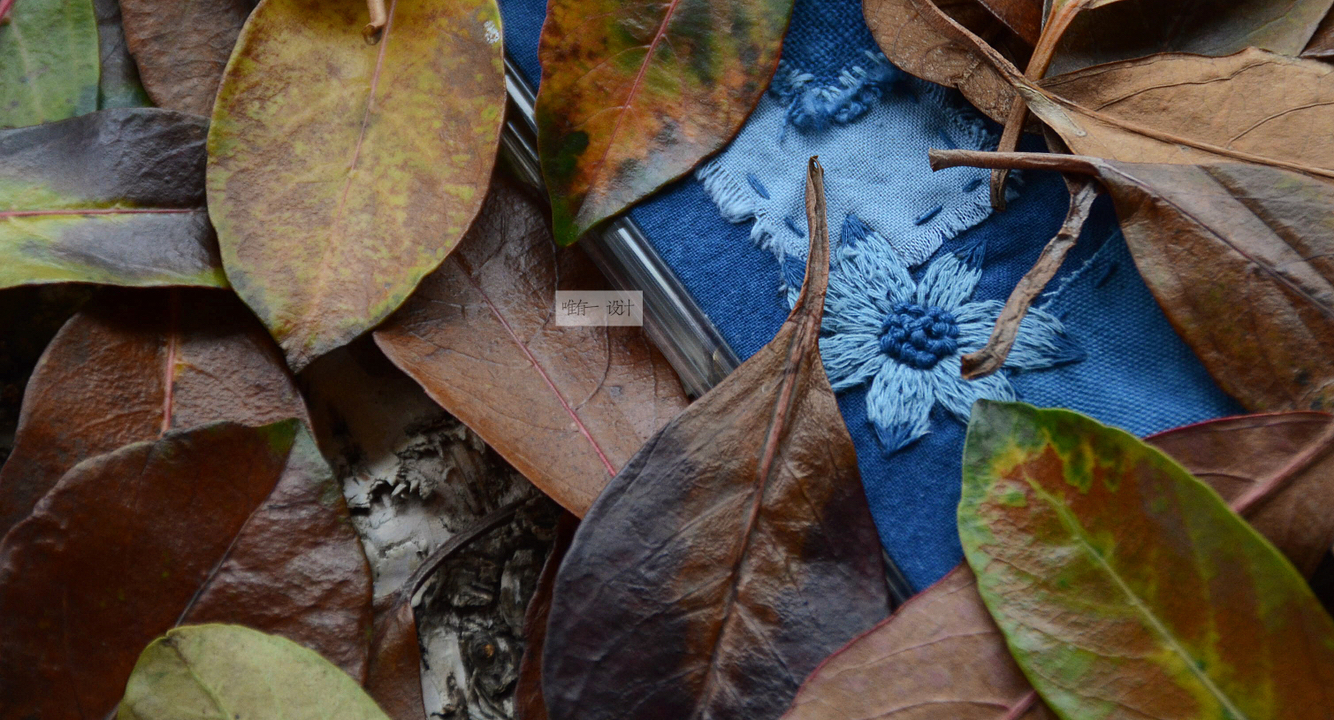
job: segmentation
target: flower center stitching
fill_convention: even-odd
[[[932,368],[942,359],[956,352],[958,348],[959,327],[953,314],[939,307],[918,305],[914,303],[900,302],[894,307],[893,312],[884,319],[879,342],[881,350],[890,357],[913,368],[924,370]]]

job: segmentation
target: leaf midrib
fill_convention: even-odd
[[[764,500],[774,475],[774,458],[792,409],[795,405],[795,387],[798,375],[796,369],[802,362],[812,324],[818,333],[818,319],[813,323],[808,312],[796,320],[783,368],[785,372],[775,400],[764,443],[761,448],[760,463],[757,469],[758,484],[744,533],[744,542],[728,576],[732,578],[718,625],[719,629],[709,654],[709,663],[705,671],[705,684],[701,691],[701,701],[696,704],[691,718],[700,718],[709,706],[716,686],[718,653],[737,602],[741,575],[748,559],[759,518],[762,513]]]
[[[371,78],[358,137],[346,172],[342,190],[334,213],[326,252],[322,252],[309,306],[313,310],[317,310],[323,302],[329,285],[329,275],[342,238],[347,201],[359,163],[364,142],[370,123],[392,29],[398,0],[390,0],[386,15],[386,22],[381,35],[375,66]]]
[[[1059,520],[1079,547],[1105,574],[1127,598],[1131,606],[1163,640],[1170,650],[1181,659],[1190,672],[1211,695],[1237,720],[1248,720],[1249,716],[1241,711],[1227,694],[1215,684],[1210,676],[1200,669],[1196,660],[1169,630],[1167,626],[1135,592],[1125,580],[1093,546],[1088,540],[1078,519],[1062,500],[1050,493],[1026,471],[1023,478],[1036,495],[1050,506]]]
[[[589,186],[591,191],[595,181],[601,177],[603,168],[610,153],[615,144],[620,128],[634,101],[661,39],[666,35],[667,29],[681,0],[671,0],[656,31],[629,91],[617,115],[617,120],[607,138],[607,144],[594,167]],[[582,201],[579,215],[583,214]]]

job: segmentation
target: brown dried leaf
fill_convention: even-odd
[[[1138,268],[1169,320],[1223,389],[1252,411],[1334,408],[1334,295],[1334,185],[1263,165],[1224,164],[1207,166],[1118,163],[1090,157],[1016,153],[981,153],[965,151],[931,151],[933,168],[961,165],[1059,170],[1098,176],[1113,197],[1126,240]]]
[[[167,434],[158,440],[133,444],[77,464],[0,543],[0,696],[5,699],[4,717],[103,718],[114,710],[139,653],[154,638],[176,625],[215,622],[237,623],[290,638],[321,653],[360,681],[365,673],[371,614],[370,572],[333,475],[301,422],[292,420],[257,428],[225,423]]]
[[[1300,53],[1333,3],[1329,0],[1210,0],[1206,2],[1165,2],[1161,0],[1120,0],[1112,3],[1097,2],[1095,8],[1076,17],[1062,37],[1050,69],[1053,74],[1064,73],[1099,64],[1136,58],[1164,52],[1177,52],[1219,56],[1233,54],[1250,46],[1293,57]]]
[[[1321,22],[1305,48],[1301,53],[1302,57],[1328,60],[1334,57],[1334,12],[1330,12]]]
[[[978,593],[976,578],[966,563],[962,563],[938,582],[909,600],[891,617],[829,657],[804,684],[782,720],[1055,720],[1055,714],[1035,698],[1034,690],[1013,659],[1003,637]],[[1027,710],[1018,709],[1026,702],[1033,705]]]
[[[283,364],[281,354],[262,327],[230,293],[207,290],[128,290],[107,292],[70,320],[50,343],[36,367],[25,394],[12,456],[0,471],[0,535],[24,517],[66,471],[80,461],[138,441],[155,439],[168,429],[183,429],[223,419],[259,426],[289,417],[306,418],[305,407]]]
[[[1227,418],[1178,428],[1145,438],[1145,442],[1169,454],[1199,479],[1206,482],[1276,546],[1308,579],[1334,544],[1334,431],[1334,416],[1313,412],[1287,412]]]
[[[544,565],[534,593],[530,601],[525,615],[524,630],[525,648],[515,689],[515,720],[549,720],[541,685],[542,676],[541,666],[556,575],[572,541],[578,522],[575,516],[565,513],[558,523],[555,543]]]
[[[984,7],[1029,45],[1037,44],[1043,24],[1043,0],[979,0]]]
[[[687,400],[673,372],[639,327],[563,327],[555,324],[555,290],[607,289],[606,281],[581,250],[556,248],[540,206],[512,181],[497,176],[478,220],[458,248],[437,271],[427,277],[405,307],[374,333],[377,344],[396,365],[419,382],[434,400],[473,429],[532,482],[576,515],[582,515],[609,480],[653,433],[686,407]]]
[[[975,27],[981,23],[980,15],[990,15],[973,0],[864,0],[863,7],[865,18],[880,48],[895,65],[909,73],[926,80],[957,89],[976,107],[997,122],[1004,122],[1009,115],[1015,93],[1004,75],[996,70],[973,46],[950,31],[953,16],[959,17],[964,26]]]
[[[1040,98],[1026,92],[1031,109],[1061,135],[1073,152],[1127,162],[1189,163],[1244,160],[1309,172],[1313,167],[1326,177],[1334,177],[1334,68],[1323,62],[1286,57],[1254,48],[1225,57],[1167,54],[1108,64],[1045,80],[1041,84],[1048,96]]]
[[[1039,700],[1016,664],[978,592],[974,574],[964,563],[941,580],[908,602],[891,617],[826,660],[802,688],[783,720],[857,720],[911,718],[918,720],[1055,719],[1055,715]],[[1170,455],[1232,502],[1258,490],[1241,513],[1310,577],[1314,569],[1309,556],[1325,553],[1334,537],[1334,477],[1329,456],[1334,418],[1321,413],[1295,412],[1230,418],[1175,429],[1145,439]],[[1025,701],[1034,703],[1030,709],[1021,709]]]
[[[365,689],[387,715],[394,720],[425,720],[426,715],[421,684],[422,660],[414,610],[410,602],[400,602],[397,593],[376,600],[368,668]]]
[[[156,2],[152,0],[120,0],[126,42],[136,62],[144,88],[157,106],[205,116],[210,115],[223,73],[243,24],[258,0],[192,0],[188,2]]]
[[[855,454],[821,363],[817,342],[828,273],[829,248],[818,166],[812,158],[806,193],[811,242],[805,286],[790,316],[772,341],[647,442],[589,510],[557,575],[543,661],[543,691],[552,720],[731,717],[765,720],[779,716],[808,672],[830,652],[884,616],[888,603],[880,546],[860,483]]]

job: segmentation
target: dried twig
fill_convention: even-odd
[[[1009,297],[985,346],[976,352],[966,355],[961,360],[961,374],[966,379],[972,380],[994,373],[1002,367],[1014,343],[1022,320],[1033,302],[1060,268],[1069,251],[1075,246],[1097,194],[1097,185],[1090,178],[1066,178],[1071,193],[1068,214],[1062,226],[1046,246],[1032,268],[1022,277]]]
[[[1035,81],[1042,79],[1049,68],[1060,40],[1076,16],[1086,7],[1093,4],[1096,0],[1071,0],[1056,11],[1046,23],[1023,76]],[[997,147],[997,152],[1011,152],[1016,150],[1028,112],[1027,103],[1017,94]],[[1001,210],[1005,209],[1005,184],[1009,169],[993,169],[991,176],[991,202],[994,209]]]
[[[363,28],[362,35],[369,44],[378,43],[387,23],[387,14],[385,0],[367,0],[370,22]]]

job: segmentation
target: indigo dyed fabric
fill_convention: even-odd
[[[1058,175],[1029,172],[1013,187],[1009,210],[989,214],[984,173],[966,169],[930,174],[925,147],[983,146],[997,129],[964,106],[954,94],[904,76],[882,60],[863,21],[859,0],[797,0],[779,71],[769,93],[731,146],[698,172],[706,178],[724,173],[748,210],[728,205],[728,220],[703,182],[693,177],[672,184],[630,212],[742,359],[769,341],[787,315],[791,293],[805,271],[804,206],[794,189],[803,184],[806,153],[816,150],[824,163],[834,255],[861,268],[856,274],[834,264],[821,346],[856,451],[865,489],[886,550],[919,590],[935,581],[962,559],[956,525],[965,423],[958,416],[967,398],[1011,396],[1036,405],[1068,407],[1139,435],[1242,411],[1217,387],[1167,322],[1133,266],[1107,200],[1100,200],[1078,244],[1020,332],[1021,351],[998,376],[974,388],[945,378],[972,344],[1063,221],[1069,197]],[[501,0],[507,49],[534,83],[539,79],[536,52],[545,0]],[[884,296],[862,297],[852,291],[858,281]],[[1021,150],[1041,150],[1041,141],[1027,137]],[[926,286],[945,289],[945,295],[917,293]],[[902,291],[897,303],[890,300],[890,285]],[[870,254],[861,261],[846,259],[859,251]]]

